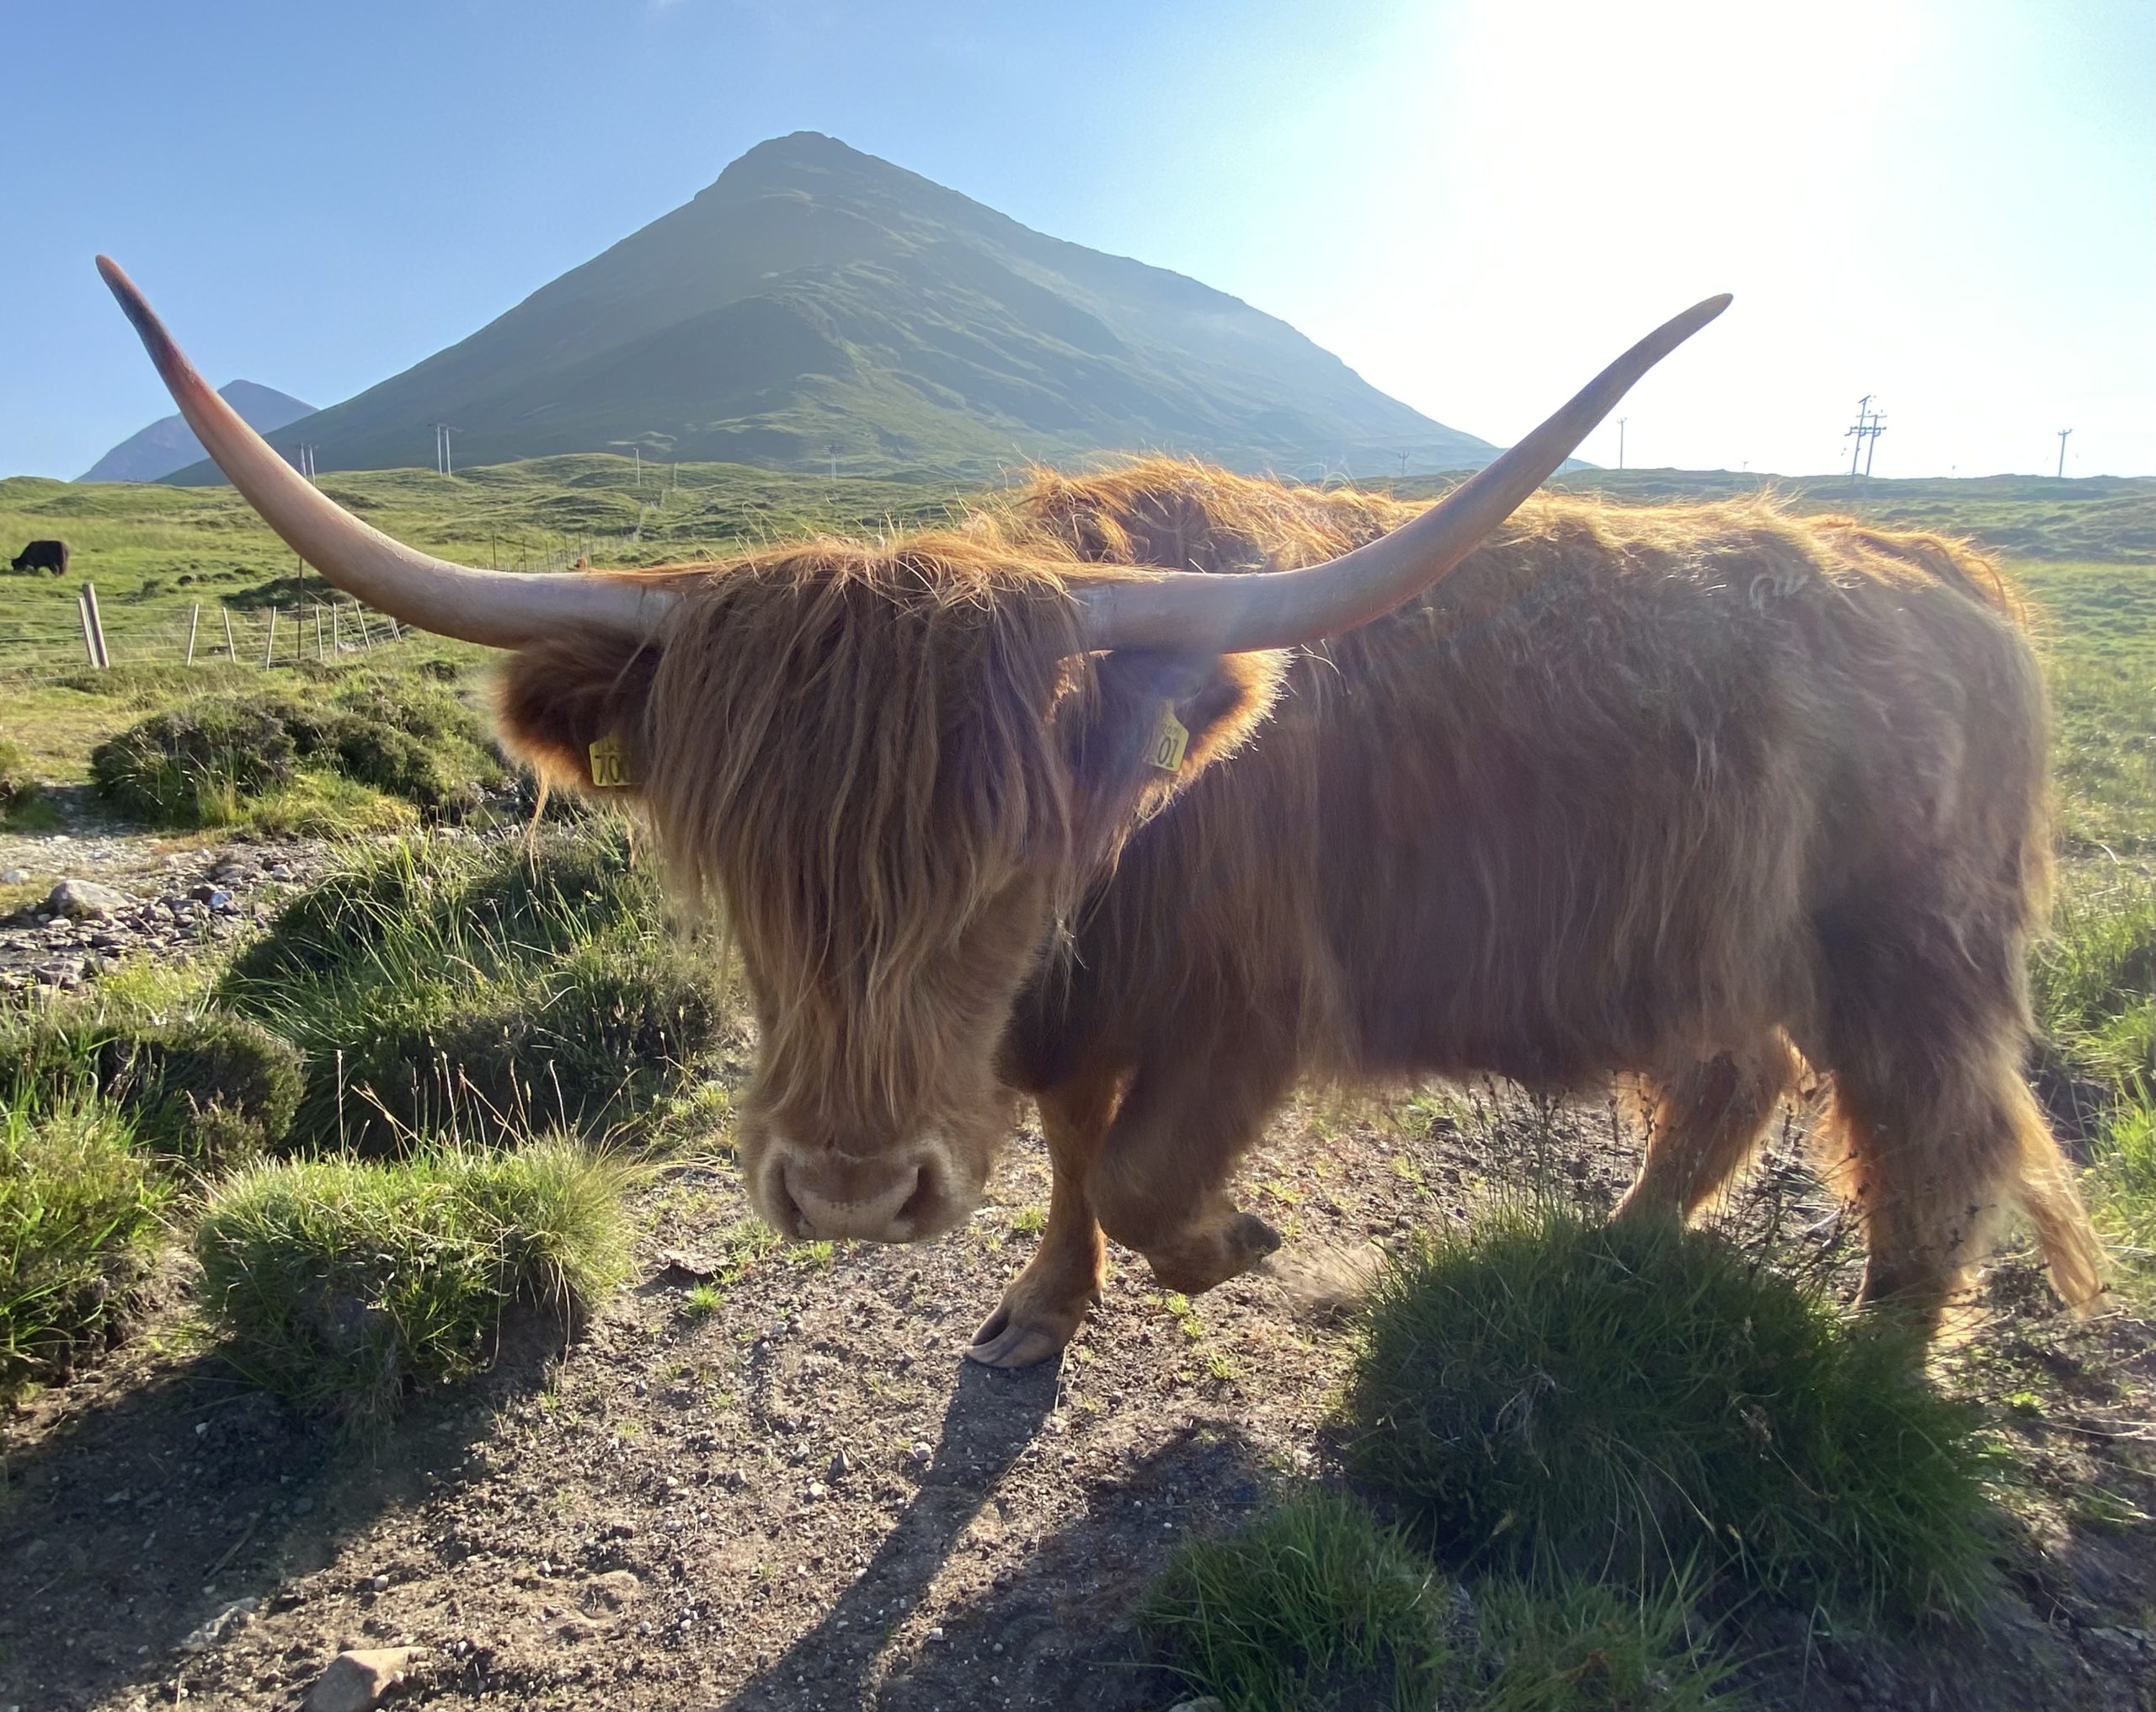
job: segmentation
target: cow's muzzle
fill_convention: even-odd
[[[916,1149],[901,1156],[855,1159],[829,1149],[813,1152],[782,1143],[772,1145],[751,1188],[758,1212],[781,1233],[806,1240],[846,1238],[894,1243],[915,1242],[941,1235],[967,1216],[969,1198],[960,1192],[947,1164],[934,1149]]]

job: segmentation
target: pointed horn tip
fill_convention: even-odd
[[[185,360],[141,292],[123,269],[110,257],[99,253],[95,259],[98,271],[142,339],[157,366],[170,381],[174,365],[184,366]]]

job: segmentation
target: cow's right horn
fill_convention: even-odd
[[[666,590],[632,577],[590,573],[519,574],[483,570],[433,557],[402,545],[343,510],[294,470],[199,375],[124,272],[108,258],[99,256],[97,268],[136,329],[185,421],[234,487],[284,541],[339,588],[403,622],[457,639],[511,648],[555,637],[602,631],[646,638],[658,632],[673,602]]]

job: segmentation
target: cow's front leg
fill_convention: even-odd
[[[968,1356],[984,1365],[1006,1368],[1027,1367],[1055,1354],[1069,1342],[1099,1294],[1105,1276],[1105,1245],[1087,1194],[1087,1183],[1113,1116],[1121,1077],[1100,1074],[1043,1092],[1039,1098],[1043,1128],[1054,1175],[1047,1225],[1034,1257],[1007,1288],[1001,1304],[979,1329]]]
[[[1293,1045],[1255,1021],[1218,1053],[1183,1052],[1134,1077],[1088,1184],[1095,1215],[1109,1237],[1144,1256],[1161,1287],[1187,1294],[1204,1291],[1247,1270],[1278,1248],[1282,1238],[1270,1225],[1235,1208],[1225,1187],[1237,1162],[1254,1141],[1294,1074]]]

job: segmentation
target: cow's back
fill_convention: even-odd
[[[1268,724],[1137,834],[1080,924],[1054,1024],[1123,1058],[1241,1006],[1295,1016],[1305,1068],[1332,1074],[1493,1071],[1561,1084],[1705,1055],[1766,1027],[1802,1027],[1814,1001],[1822,927],[1854,907],[1940,907],[1903,892],[1945,886],[1948,908],[2026,909],[2041,857],[2041,734],[2029,648],[1980,562],[1937,542],[1796,519],[1761,503],[1642,509],[1558,498],[1534,502],[1425,600],[1294,660]]]

